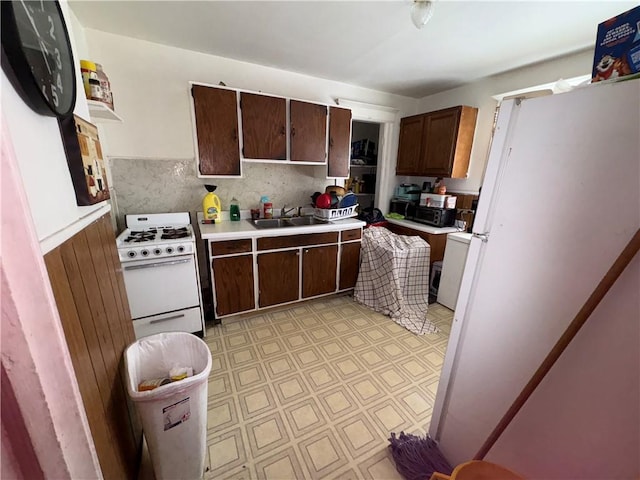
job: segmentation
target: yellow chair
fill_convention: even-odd
[[[459,465],[455,468],[450,476],[436,472],[431,475],[430,480],[524,480],[524,478],[509,470],[499,465],[484,461],[470,461]]]

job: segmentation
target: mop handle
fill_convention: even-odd
[[[584,324],[635,255],[640,249],[640,228],[629,242],[579,311],[532,377],[489,436],[475,456],[473,460],[482,460],[534,391]]]

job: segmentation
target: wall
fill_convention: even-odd
[[[2,166],[0,193],[0,215],[2,219],[0,286],[2,308],[0,346],[2,366],[1,384],[2,436],[2,478],[14,478],[4,465],[6,446],[13,453],[8,460],[14,472],[19,472],[18,478],[42,478],[42,471],[50,478],[101,478],[101,473],[68,350],[33,224],[30,219],[29,205],[6,123],[2,127],[0,162]]]
[[[550,60],[480,80],[468,85],[419,99],[417,112],[427,112],[459,105],[467,105],[479,108],[478,116],[468,176],[466,179],[446,179],[445,183],[450,191],[465,193],[477,193],[482,183],[492,132],[495,110],[498,103],[491,97],[503,93],[553,82],[563,78],[571,78],[590,73],[593,61],[593,50],[588,50]],[[434,180],[424,177],[398,177],[399,182],[405,181],[421,185],[424,180]]]
[[[78,207],[56,118],[37,114],[26,105],[10,83],[3,70],[1,76],[3,122],[7,124],[16,154],[38,239],[42,241],[63,230],[103,206]],[[78,62],[76,62],[77,94],[75,113],[86,119],[90,118],[83,90]],[[65,2],[61,4],[69,25],[69,32],[76,59],[75,32],[71,27],[74,22]],[[81,32],[80,39],[83,44]]]
[[[140,158],[177,160],[183,162],[194,158],[193,131],[190,107],[189,80],[215,85],[222,81],[230,87],[255,91],[335,105],[336,97],[398,108],[405,115],[413,113],[415,99],[388,94],[345,84],[276,69],[115,35],[86,28],[85,33],[92,58],[100,62],[109,76],[114,94],[115,109],[124,119],[124,124],[104,125],[105,151],[107,157],[127,158],[135,175],[142,170],[132,165]],[[200,186],[205,183],[213,183],[219,186],[219,195],[225,208],[232,196],[236,194],[242,208],[249,208],[259,202],[259,195],[268,195],[275,205],[307,203],[307,199],[314,191],[323,190],[328,183],[324,168],[310,166],[288,167],[244,164],[244,179],[183,182],[179,184],[180,192],[175,194],[191,199],[190,210],[196,209],[205,190]],[[114,179],[119,217],[124,211],[127,201],[120,189],[125,187],[119,177]],[[160,197],[166,194],[166,190],[151,187],[147,191],[149,203],[163,203]],[[397,134],[395,134],[393,152],[397,151]],[[171,181],[166,177],[162,183]]]
[[[290,206],[310,206],[311,199],[307,192],[313,192],[324,188],[328,182],[324,180],[317,180],[325,173],[325,167],[315,166],[297,166],[257,163],[250,163],[243,166],[246,175],[245,179],[201,179],[197,177],[195,162],[191,159],[139,159],[115,158],[109,160],[109,167],[114,184],[117,186],[118,212],[117,224],[119,229],[124,229],[124,215],[138,213],[159,213],[177,211],[190,211],[192,215],[201,210],[202,200],[206,193],[204,184],[213,184],[218,187],[215,192],[221,199],[223,209],[227,210],[232,197],[238,199],[242,211],[257,207],[261,196],[267,193],[274,204],[274,208],[282,208],[285,202]],[[287,183],[295,178],[295,184]]]

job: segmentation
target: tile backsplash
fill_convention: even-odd
[[[242,210],[257,208],[261,196],[267,195],[277,209],[285,204],[289,206],[310,206],[312,192],[321,191],[334,181],[326,180],[326,166],[281,165],[270,163],[243,163],[243,178],[235,179],[203,179],[197,177],[195,159],[182,160],[109,158],[108,163],[112,178],[112,204],[117,223],[118,231],[124,230],[124,215],[135,213],[159,213],[188,211],[193,214],[201,209],[202,199],[206,193],[205,184],[217,185],[216,194],[220,197],[223,210],[227,210],[232,197],[236,197]]]

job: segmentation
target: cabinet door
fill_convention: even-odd
[[[355,286],[358,277],[361,242],[345,243],[341,247],[340,270],[340,278],[339,289],[341,290],[351,288]]]
[[[351,127],[351,111],[347,109],[334,107],[329,107],[329,142],[328,165],[328,177],[333,178],[347,178],[349,174]]]
[[[321,247],[303,248],[303,262],[302,297],[305,298],[328,293],[334,292],[336,288],[337,245],[330,245]]]
[[[216,315],[221,316],[254,309],[255,305],[254,294],[253,265],[253,255],[244,255],[235,257],[215,258],[212,262],[213,275],[215,284],[215,295]]]
[[[250,159],[286,160],[286,100],[282,98],[241,92],[241,97],[243,156]]]
[[[420,168],[421,149],[423,140],[424,120],[424,115],[418,115],[416,116],[401,118],[400,131],[399,146],[396,170],[396,175],[421,175]]]
[[[451,176],[452,170],[461,109],[459,107],[431,113],[425,115],[422,156],[420,168],[421,175],[428,176],[443,176],[447,177]]]
[[[325,162],[327,155],[327,106],[315,104],[294,100],[290,100],[290,144],[291,152],[290,157],[291,161],[297,161],[316,162],[321,163]]]
[[[240,175],[240,160],[237,109],[237,98],[236,91],[195,85],[191,88],[194,101],[199,171],[201,175]]]
[[[264,307],[292,301],[298,300],[299,296],[299,249],[281,252],[258,254],[259,298],[259,306]]]

